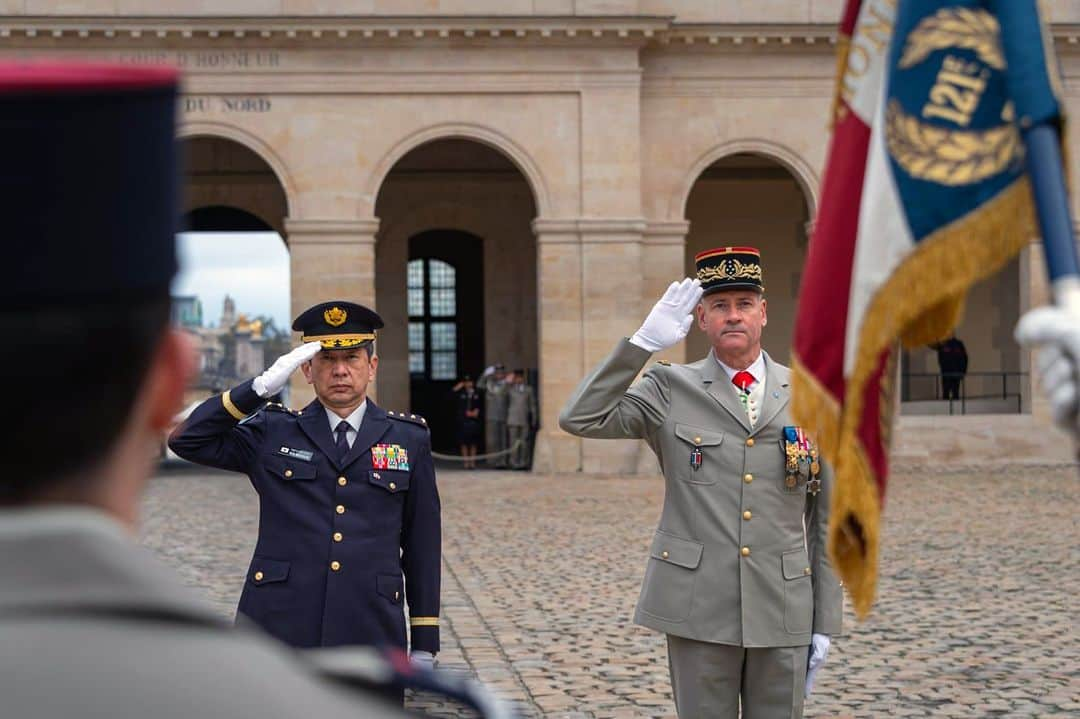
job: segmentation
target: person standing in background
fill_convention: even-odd
[[[934,346],[936,351],[942,380],[943,398],[947,400],[959,400],[961,396],[961,386],[968,367],[968,357],[964,343],[953,335],[944,341]]]
[[[511,374],[508,395],[507,424],[511,454],[511,468],[517,470],[528,469],[531,457],[531,435],[537,424],[537,406],[534,389],[526,382],[525,370],[519,369]]]
[[[485,453],[492,456],[488,461],[490,466],[499,469],[507,467],[509,460],[507,454],[507,436],[508,386],[504,367],[500,363],[487,367],[478,382],[479,389],[484,393],[485,425]]]
[[[470,375],[466,375],[453,387],[456,403],[456,430],[464,469],[476,469],[476,457],[482,433],[480,398]]]

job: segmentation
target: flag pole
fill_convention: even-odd
[[[1027,152],[1027,166],[1045,254],[1046,265],[1055,304],[1067,309],[1076,317],[1080,317],[1080,263],[1074,238],[1069,198],[1064,175],[1059,130],[1054,123],[1044,123],[1025,131],[1024,136]]]

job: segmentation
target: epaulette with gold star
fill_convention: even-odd
[[[426,419],[419,415],[402,412],[387,411],[387,415],[389,418],[412,423],[422,427],[428,429]]]

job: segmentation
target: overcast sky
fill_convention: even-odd
[[[273,317],[278,328],[288,328],[291,323],[290,308],[289,256],[285,244],[276,232],[215,233],[200,232],[178,234],[178,251],[180,271],[173,283],[172,295],[197,295],[202,303],[204,324],[216,325],[220,317],[224,298],[227,293],[236,301],[236,312],[250,316],[265,315]]]

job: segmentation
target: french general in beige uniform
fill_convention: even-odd
[[[666,483],[665,503],[653,541],[634,621],[668,635],[669,667],[680,719],[739,717],[759,719],[802,717],[803,701],[841,623],[842,593],[825,552],[831,471],[820,463],[816,448],[792,422],[788,409],[790,395],[789,370],[762,351],[760,341],[766,317],[759,252],[751,248],[718,248],[697,256],[698,279],[673,283],[632,339],[622,340],[608,358],[580,385],[559,417],[562,429],[585,438],[644,439],[657,455]],[[653,353],[675,345],[685,337],[693,320],[691,309],[714,347],[706,358],[685,366],[657,362],[635,383]]]

